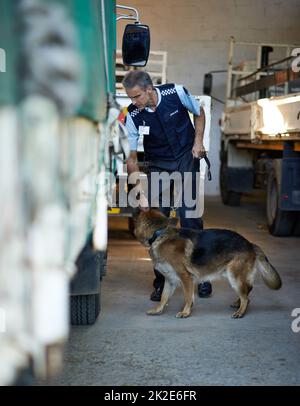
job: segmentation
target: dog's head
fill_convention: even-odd
[[[135,227],[134,229],[134,233],[138,241],[144,245],[149,247],[149,240],[157,230],[163,229],[169,226],[170,222],[169,218],[165,216],[157,209],[150,209],[146,211],[139,210],[139,212],[135,212],[133,216],[134,220]]]

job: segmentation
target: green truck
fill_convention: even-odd
[[[118,120],[119,109],[115,101],[115,62],[117,7],[114,0],[68,0],[64,1],[46,0],[0,0],[0,210],[0,384],[24,384],[31,376],[41,378],[54,374],[61,369],[63,348],[68,336],[70,324],[85,325],[94,323],[100,311],[100,295],[101,281],[106,269],[107,220],[107,204],[112,188],[110,172],[114,164],[115,154],[126,151],[126,136]],[[127,43],[134,37],[139,24],[132,24]],[[136,54],[132,61],[138,64],[138,58]],[[127,19],[138,19],[131,15]]]

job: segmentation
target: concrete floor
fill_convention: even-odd
[[[95,325],[88,327],[72,327],[70,339],[65,354],[65,367],[63,373],[50,383],[54,385],[138,385],[300,385],[300,333],[294,333],[291,328],[292,320],[291,313],[294,308],[300,308],[300,238],[276,238],[269,235],[265,225],[264,202],[260,196],[244,199],[241,208],[224,207],[218,198],[206,198],[204,220],[205,227],[227,228],[239,232],[252,241],[261,246],[282,277],[284,287],[279,291],[273,291],[267,288],[258,274],[251,296],[251,302],[247,315],[242,319],[232,319],[230,304],[236,297],[226,280],[213,282],[213,296],[207,300],[196,297],[192,315],[189,319],[176,319],[175,315],[182,305],[182,291],[178,289],[171,300],[165,314],[156,317],[146,316],[145,311],[154,304],[148,299],[152,288],[153,274],[147,251],[131,237],[127,230],[127,219],[110,218],[108,273],[102,283],[102,311]]]

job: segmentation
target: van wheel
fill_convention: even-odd
[[[296,218],[294,212],[288,211],[284,211],[279,208],[280,198],[280,188],[278,180],[276,179],[275,170],[270,170],[267,181],[267,194],[266,207],[267,223],[270,233],[275,236],[288,236],[292,234],[293,229]]]
[[[240,206],[242,193],[229,190],[228,191],[227,180],[227,165],[224,163],[221,164],[220,173],[220,184],[221,196],[223,204],[231,206]]]
[[[71,317],[71,325],[89,325],[94,324],[97,318],[100,311],[100,291],[96,294],[84,295],[79,295],[71,296],[71,303],[70,307]]]

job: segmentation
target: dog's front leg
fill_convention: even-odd
[[[147,312],[148,315],[161,315],[170,297],[173,293],[176,287],[176,285],[171,284],[166,277],[165,281],[164,288],[162,293],[161,300],[158,304],[158,305],[153,308],[149,309]]]
[[[191,313],[191,309],[193,305],[194,297],[194,283],[193,279],[189,273],[185,272],[180,274],[180,277],[183,289],[184,294],[185,304],[183,310],[177,313],[176,316],[178,318],[184,318],[189,317]]]

